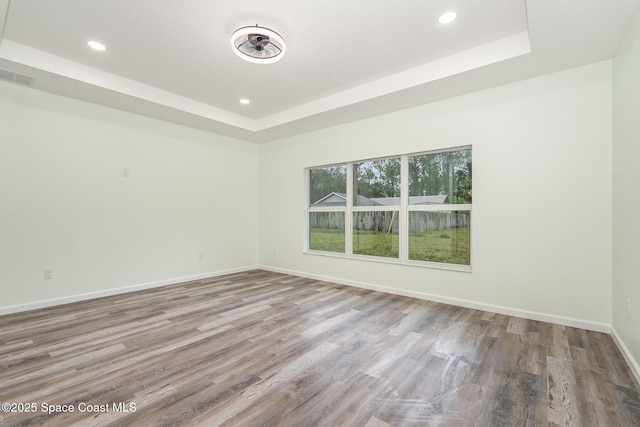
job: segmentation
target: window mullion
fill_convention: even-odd
[[[409,211],[448,211],[467,210],[472,211],[472,204],[440,204],[438,205],[409,205],[408,208]]]
[[[345,224],[345,254],[349,256],[353,255],[353,243],[352,239],[353,235],[352,221],[353,213],[352,214],[354,193],[353,184],[354,177],[353,174],[353,163],[347,163],[346,180],[346,191]]]
[[[408,155],[403,155],[401,158],[401,195],[400,199],[401,199],[399,215],[399,252],[400,262],[405,263],[408,259],[408,207],[409,196],[408,187]]]

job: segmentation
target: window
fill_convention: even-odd
[[[472,166],[470,148],[408,156],[408,259],[412,260],[463,265],[470,265],[470,237],[472,188],[471,184]]]
[[[352,164],[354,189],[353,194],[352,223],[352,249],[354,254],[386,257],[399,259],[399,219],[401,182],[401,163],[400,158],[388,158],[386,159],[366,161]]]
[[[469,270],[471,261],[472,147],[464,147],[434,152],[411,154],[306,169],[308,199],[305,250],[310,253],[323,253],[356,258]]]
[[[308,249],[321,251],[345,253],[345,224],[346,202],[346,165],[335,165],[321,168],[314,168],[309,170],[309,181],[308,244]]]

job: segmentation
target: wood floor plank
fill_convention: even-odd
[[[640,388],[609,335],[545,323],[260,270],[255,270],[0,317],[0,402],[36,403],[35,412],[0,412],[0,426],[108,426],[365,426],[640,426]],[[74,412],[55,411],[42,412],[53,405],[74,405]],[[109,411],[80,411],[89,404]]]
[[[577,403],[575,397],[578,393],[571,361],[564,359],[548,356],[547,361],[548,383],[549,409],[548,407],[548,420],[553,424],[561,426],[579,426],[581,425],[577,408]]]

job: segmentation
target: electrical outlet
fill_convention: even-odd
[[[627,300],[628,308],[628,317],[631,318],[631,299],[629,299]]]
[[[204,255],[203,252],[199,252],[198,254],[198,258],[199,260],[203,260],[204,259]]]
[[[273,247],[272,250],[272,254],[274,254],[274,256],[277,252],[275,247]]]
[[[129,168],[123,168],[122,171],[122,177],[128,178],[130,176],[129,172]]]
[[[53,279],[53,270],[48,268],[46,269],[44,269],[44,278],[45,280],[49,280]]]

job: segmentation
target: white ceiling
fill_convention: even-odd
[[[636,5],[636,0],[325,0],[319,1],[283,0],[244,0],[240,3],[204,0],[0,0],[0,68],[34,76],[32,87],[256,142],[266,141],[405,108],[530,77],[612,58]],[[239,27],[256,24],[272,28],[286,38],[287,50],[285,57],[275,64],[259,65],[240,60],[230,49],[230,35]],[[437,16],[452,9],[460,16],[451,25],[438,24]],[[105,52],[92,51],[85,43],[93,38],[108,46]],[[240,105],[239,98],[250,98],[250,105]]]

